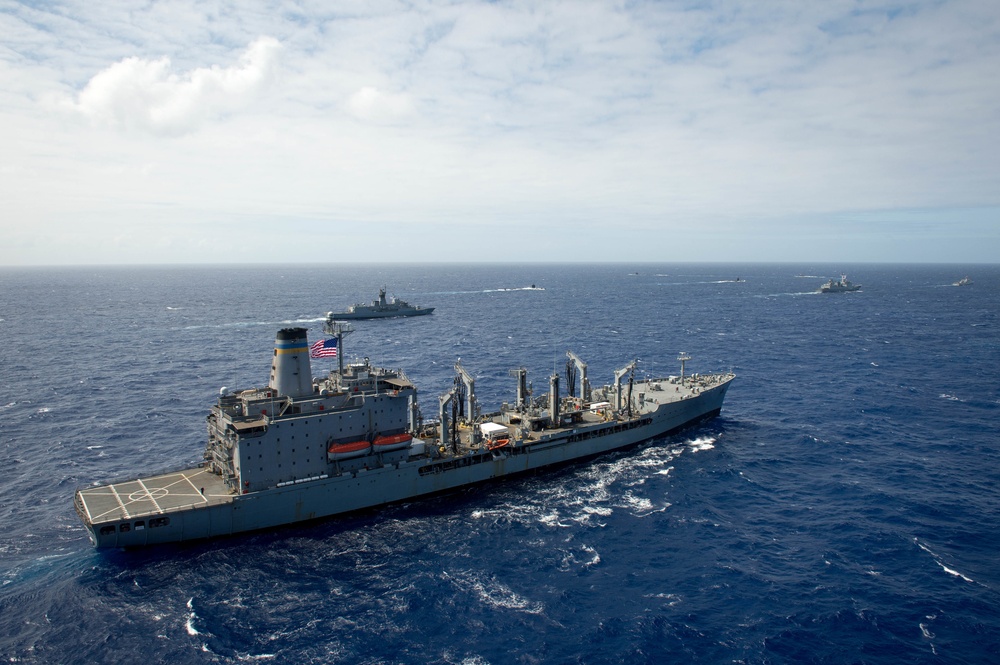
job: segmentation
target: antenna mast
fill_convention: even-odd
[[[686,354],[686,352],[681,351],[677,359],[681,362],[681,385],[684,386],[685,370],[685,362],[691,360],[691,357]]]

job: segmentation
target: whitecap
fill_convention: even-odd
[[[654,598],[663,599],[668,601],[667,605],[671,607],[676,605],[681,602],[681,597],[676,594],[670,593],[658,593],[654,594],[647,594],[643,597],[650,598]]]
[[[972,583],[974,582],[974,580],[955,570],[946,566],[939,561],[938,563],[946,573],[950,574],[954,576],[958,577],[967,582]]]
[[[585,506],[583,509],[585,513],[593,515],[604,516],[608,516],[612,514],[613,510],[609,507],[605,507]]]
[[[193,608],[193,597],[187,601],[186,605],[190,612],[185,625],[187,632],[190,636],[195,636],[201,633],[194,627],[194,621],[197,615]]]
[[[591,555],[591,559],[583,563],[584,567],[589,567],[597,565],[601,562],[601,557],[594,548],[584,545],[580,548],[587,554]]]
[[[560,569],[564,571],[580,568],[586,569],[598,565],[601,561],[601,557],[594,548],[583,544],[579,549],[586,556],[578,558],[576,551],[569,551],[565,553],[561,560],[561,564]]]
[[[713,449],[716,442],[714,437],[707,436],[705,437],[700,437],[688,443],[688,445],[693,452],[701,452],[701,451]]]
[[[525,612],[531,614],[541,614],[545,608],[542,603],[523,597],[501,582],[493,578],[483,578],[476,572],[463,572],[458,574],[451,580],[461,589],[474,592],[481,601],[488,606],[505,609]]]
[[[567,528],[571,525],[564,524],[560,521],[560,517],[558,513],[549,513],[551,514],[540,516],[539,521],[547,526],[551,526],[565,528]]]
[[[939,556],[928,547],[921,543],[914,537],[914,542],[923,550],[932,556],[935,562],[947,573],[957,577],[969,583],[975,583],[975,581],[960,572],[945,565]]]
[[[624,497],[625,502],[627,506],[633,509],[633,516],[643,517],[656,512],[662,512],[663,509],[655,510],[652,501],[644,497],[637,497],[628,492]]]

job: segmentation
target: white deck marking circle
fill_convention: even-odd
[[[155,502],[156,499],[161,498],[169,494],[169,490],[165,488],[159,488],[147,489],[149,488],[132,492],[128,497],[130,501],[136,501],[149,500]]]

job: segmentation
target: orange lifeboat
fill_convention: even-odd
[[[368,452],[370,445],[367,440],[354,441],[343,443],[334,443],[329,446],[328,451],[329,458],[333,460],[347,459],[364,455]]]
[[[401,449],[407,447],[412,440],[412,435],[406,433],[392,435],[380,436],[375,439],[373,443],[374,449],[378,452],[384,452]]]
[[[510,443],[508,438],[502,438],[491,441],[487,445],[487,449],[492,451],[506,446]]]

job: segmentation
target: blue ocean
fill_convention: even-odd
[[[1000,663],[1000,265],[404,265],[384,263],[358,266],[0,268],[0,658],[10,663],[429,663],[479,665],[510,663]],[[221,390],[266,385],[277,330],[294,325],[308,328],[311,341],[321,336],[324,313],[375,298],[382,287],[413,304],[437,308],[432,316],[356,323],[345,343],[345,355],[404,370],[418,387],[425,415],[436,413],[437,397],[452,386],[456,359],[473,374],[484,411],[514,399],[513,368],[524,367],[539,394],[572,350],[587,362],[592,384],[611,383],[614,370],[637,358],[642,374],[679,374],[678,354],[690,354],[687,372],[731,370],[737,374],[720,417],[670,437],[584,463],[340,518],[214,541],[130,551],[93,550],[72,504],[78,486],[200,462],[206,436],[205,415]],[[862,291],[819,295],[820,284],[844,270]],[[317,376],[334,366],[329,359],[312,361]]]

